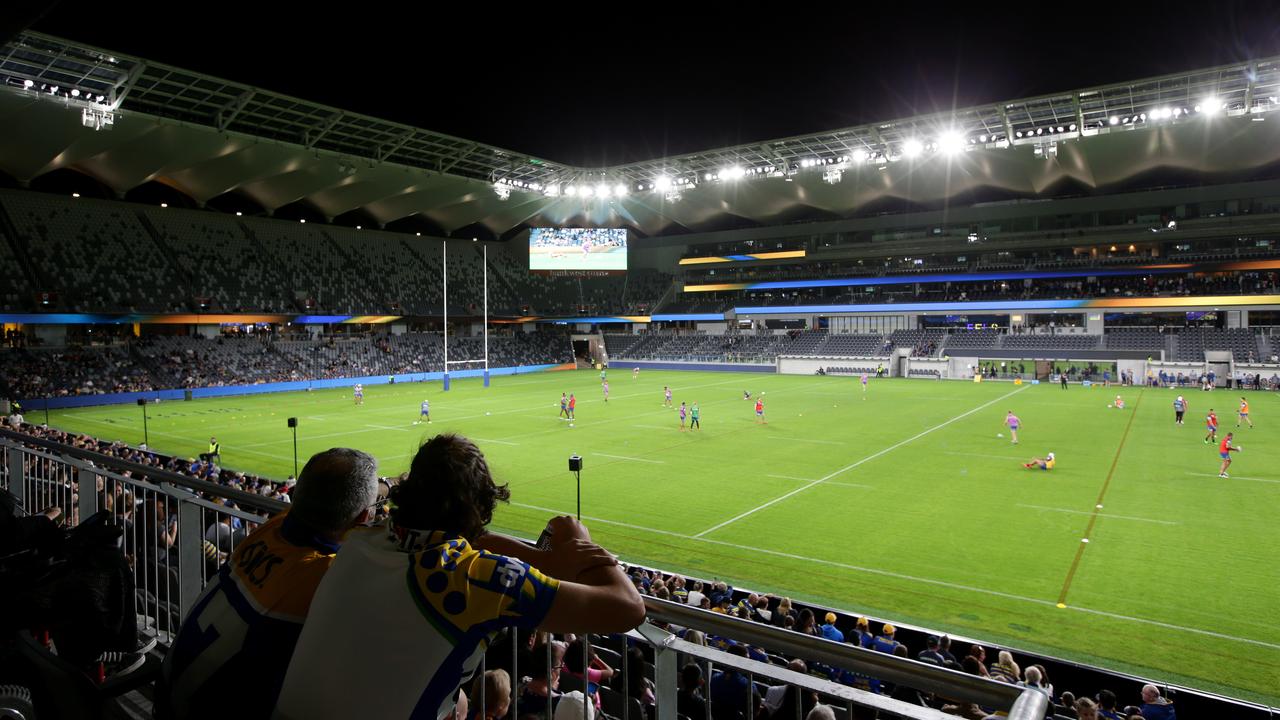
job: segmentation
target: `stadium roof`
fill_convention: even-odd
[[[760,224],[850,216],[887,199],[930,205],[989,189],[1009,197],[1046,197],[1065,182],[1088,188],[1107,188],[1164,167],[1206,174],[1248,171],[1280,160],[1280,136],[1271,112],[1280,107],[1280,57],[1243,63],[603,168],[582,168],[377,118],[29,31],[0,49],[0,168],[22,182],[64,167],[90,175],[120,194],[149,181],[160,180],[202,203],[234,189],[272,210],[303,200],[329,218],[362,209],[381,224],[420,214],[449,233],[479,223],[498,236],[525,225],[627,225],[649,235],[672,231],[713,229],[736,217]]]

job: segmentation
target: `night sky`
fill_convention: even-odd
[[[349,15],[293,3],[293,12],[267,9],[272,3],[231,1],[213,4],[76,3],[63,0],[34,22],[33,29],[324,103],[565,162],[591,166],[615,164],[1131,79],[1280,54],[1280,3],[955,3],[951,10],[887,3],[893,11],[834,10],[813,3],[804,14],[783,3],[716,5],[637,3],[562,4],[422,3],[419,10]],[[177,11],[196,13],[184,21]]]

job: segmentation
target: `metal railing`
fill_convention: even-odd
[[[597,689],[600,710],[616,720],[679,720],[678,677],[681,665],[698,664],[709,682],[717,671],[745,676],[745,715],[736,720],[756,720],[756,695],[772,684],[814,693],[835,712],[836,720],[852,720],[861,712],[876,710],[881,716],[940,720],[949,716],[932,707],[796,671],[777,663],[785,657],[808,661],[810,670],[851,673],[856,677],[907,688],[956,704],[971,704],[1021,720],[1045,718],[1050,699],[1039,689],[1008,684],[938,666],[653,598],[645,598],[647,622],[625,635],[580,636],[564,653],[585,652],[589,645],[620,668],[625,681]],[[22,510],[34,514],[58,505],[70,523],[107,510],[124,532],[120,543],[132,569],[136,588],[134,608],[141,628],[167,643],[221,563],[265,516],[288,508],[285,503],[102,454],[0,429],[0,485],[15,495]],[[521,690],[533,677],[520,666],[520,636],[512,630],[510,637],[491,646],[477,676],[500,661],[511,673],[510,717],[520,718]],[[678,627],[750,645],[769,653],[770,663],[682,639],[672,632]],[[547,653],[546,683],[563,691],[587,688],[583,678],[562,673],[551,657],[552,646],[544,642],[539,651]],[[653,698],[634,698],[628,673],[640,673],[651,685]],[[641,647],[644,660],[630,657],[628,648]],[[712,720],[710,691],[704,694],[708,720]],[[484,693],[470,699],[484,713]],[[798,699],[796,720],[803,720]],[[549,702],[545,720],[553,720]]]

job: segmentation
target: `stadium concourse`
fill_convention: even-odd
[[[866,717],[1275,718],[1280,697],[1280,629],[1275,622],[1275,410],[1280,368],[1280,59],[1268,58],[606,167],[577,167],[44,34],[22,31],[0,48],[0,396],[7,419],[0,435],[0,573],[11,630],[0,642],[0,707],[43,717],[96,717],[119,696],[140,715],[267,717],[323,696],[381,714],[465,718],[668,720],[855,720]],[[358,688],[337,673],[300,694],[296,677],[328,658],[302,649],[353,636],[362,651],[373,637],[405,654]],[[592,534],[565,516],[585,485]],[[385,551],[394,578],[360,563]]]

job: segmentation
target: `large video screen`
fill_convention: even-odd
[[[606,271],[625,271],[627,267],[627,229],[547,228],[535,228],[531,230],[529,252],[530,270],[544,271],[573,270]]]

